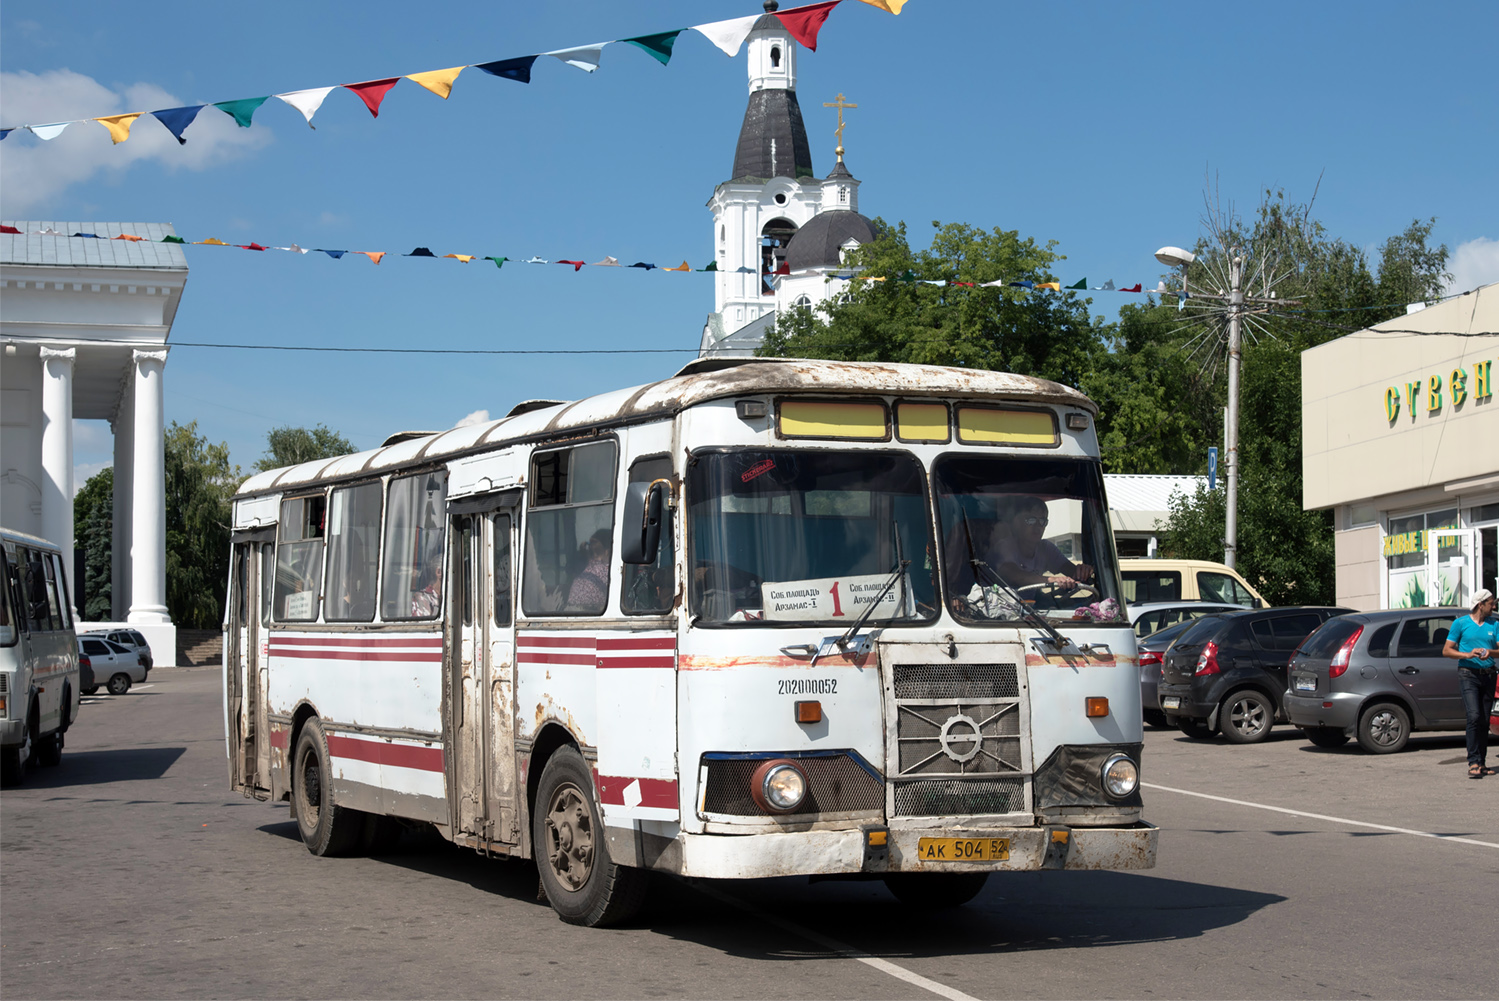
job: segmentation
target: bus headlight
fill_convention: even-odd
[[[808,787],[807,777],[798,765],[787,759],[773,759],[760,765],[752,775],[750,793],[755,804],[768,813],[788,813],[800,806],[805,799]]]
[[[1109,756],[1103,764],[1101,771],[1102,784],[1105,791],[1112,798],[1123,799],[1134,793],[1138,787],[1139,781],[1138,765],[1128,756],[1121,753]]]

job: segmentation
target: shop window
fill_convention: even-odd
[[[443,552],[445,533],[446,470],[391,480],[388,493],[381,578],[381,616],[385,621],[437,619],[441,609]]]
[[[274,612],[277,621],[294,622],[311,622],[317,619],[322,579],[326,500],[323,494],[285,500],[281,503],[274,591]]]
[[[373,620],[376,606],[376,584],[382,498],[382,485],[378,482],[333,490],[330,502],[328,537],[327,588],[328,597],[325,618],[330,621],[369,622]]]
[[[532,488],[527,518],[521,603],[527,615],[600,615],[606,608],[611,576],[614,485],[617,445],[612,441],[606,441],[535,454],[532,461]]]

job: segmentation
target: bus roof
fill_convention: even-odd
[[[372,474],[414,462],[438,462],[464,454],[531,440],[543,440],[565,432],[614,427],[670,417],[691,406],[721,398],[773,393],[927,396],[988,399],[1073,406],[1097,414],[1096,405],[1080,391],[1049,380],[993,371],[911,364],[793,359],[714,359],[693,360],[670,379],[537,409],[524,409],[498,420],[410,437],[404,434],[393,436],[393,443],[368,451],[266,471],[249,478],[236,494],[246,496],[329,479]]]

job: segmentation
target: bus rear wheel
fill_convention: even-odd
[[[562,747],[549,758],[541,775],[533,816],[533,848],[542,887],[551,906],[565,922],[593,927],[619,923],[636,913],[643,903],[648,875],[639,869],[614,863],[610,857],[600,813],[593,794],[591,774],[581,754],[572,747]]]
[[[989,876],[988,872],[958,873],[915,873],[892,873],[883,878],[887,888],[906,906],[923,909],[937,909],[961,906],[972,900],[983,888]]]
[[[330,764],[326,737],[317,719],[309,719],[301,730],[294,755],[293,780],[298,829],[305,845],[312,854],[319,856],[337,856],[347,854],[362,833],[364,816],[358,811],[340,807],[333,802]]]

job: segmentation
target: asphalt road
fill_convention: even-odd
[[[1042,873],[993,878],[974,904],[933,916],[904,911],[880,884],[781,880],[705,883],[661,879],[648,912],[628,927],[595,931],[565,925],[535,899],[535,871],[524,863],[488,860],[432,837],[409,835],[396,853],[379,858],[317,859],[301,847],[286,809],[228,793],[216,668],[161,669],[125,696],[88,698],[59,767],[30,773],[26,785],[0,793],[0,987],[6,997],[533,997],[537,998],[1494,997],[1499,987],[1493,940],[1499,906],[1499,779],[1466,780],[1461,734],[1417,738],[1404,754],[1384,757],[1314,749],[1289,728],[1255,748],[1189,741],[1169,730],[1148,731],[1145,763],[1147,817],[1162,827],[1158,868],[1144,873]]]

